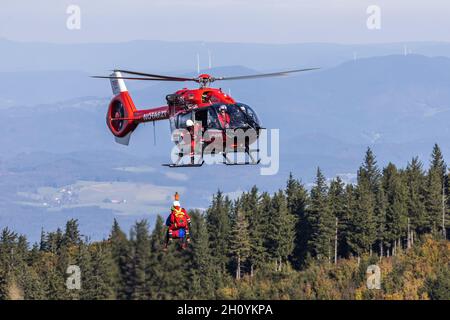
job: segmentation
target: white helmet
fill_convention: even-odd
[[[221,105],[219,108],[220,112],[221,110],[225,110],[226,111],[227,110],[227,106],[225,105]]]

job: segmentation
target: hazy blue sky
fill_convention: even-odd
[[[450,0],[430,0],[426,1],[408,0],[265,0],[129,0],[0,0],[0,37],[16,40],[29,41],[76,42],[111,42],[144,39],[178,41],[185,40],[280,43],[295,42],[329,42],[354,43],[408,41],[450,41]],[[81,30],[68,30],[66,26],[67,8],[70,4],[78,5],[81,10]],[[381,8],[381,30],[369,30],[366,26],[368,6],[376,4]]]

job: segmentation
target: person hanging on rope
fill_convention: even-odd
[[[189,228],[191,221],[190,217],[185,209],[181,207],[179,200],[179,196],[177,192],[175,195],[175,199],[171,208],[171,212],[166,221],[166,225],[168,228],[166,236],[166,241],[164,249],[167,250],[168,244],[174,239],[180,239],[182,244],[182,249],[186,249],[187,245],[190,241],[190,235]]]

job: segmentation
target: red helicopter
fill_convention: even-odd
[[[110,76],[92,76],[96,78],[105,78],[110,80],[114,96],[110,102],[106,117],[107,125],[118,143],[128,145],[132,133],[140,123],[152,122],[169,119],[172,135],[172,139],[176,144],[180,137],[173,134],[182,129],[188,130],[192,136],[189,154],[178,153],[178,160],[173,163],[164,165],[171,167],[194,167],[203,165],[203,152],[210,143],[219,138],[223,141],[227,141],[227,134],[232,130],[240,129],[244,130],[253,129],[256,133],[255,137],[242,143],[233,143],[224,147],[220,153],[223,155],[223,163],[228,165],[243,164],[258,164],[260,160],[255,160],[251,153],[250,147],[256,140],[263,129],[255,111],[248,105],[237,102],[219,88],[210,88],[210,84],[216,81],[252,79],[257,78],[283,76],[293,73],[315,70],[319,68],[310,68],[270,73],[227,77],[214,77],[208,74],[202,74],[194,78],[160,75],[133,71],[116,69]],[[181,82],[192,81],[199,84],[199,89],[192,89],[184,88],[166,96],[167,105],[148,109],[137,110],[127,89],[124,80],[159,81],[177,81]],[[227,157],[227,153],[245,152],[252,159],[243,163],[234,163]],[[190,155],[190,162],[186,164],[180,164],[181,160],[185,155]],[[193,137],[208,131],[208,136],[202,136],[200,140]],[[201,144],[200,148],[194,146],[196,140]],[[200,162],[195,161],[195,155],[200,156]]]

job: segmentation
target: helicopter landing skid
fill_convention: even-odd
[[[187,167],[200,167],[204,164],[204,160],[200,158],[196,164],[195,158],[195,154],[191,153],[190,156],[190,163],[180,163],[185,155],[186,154],[180,153],[178,153],[178,158],[176,162],[167,164],[162,164],[162,166],[166,166],[170,168]]]
[[[244,151],[249,157],[251,161],[246,161],[242,163],[239,163],[233,162],[228,158],[226,153],[224,151],[222,154],[224,159],[223,164],[231,166],[236,165],[257,165],[260,163],[261,159],[257,159],[255,162],[255,158],[251,155],[251,152],[257,152],[259,156],[259,149],[253,150],[248,150],[248,149]]]
[[[225,162],[222,164],[228,165],[226,166],[231,166],[246,165],[258,165],[260,162],[260,158],[258,161],[253,163],[253,162],[236,163],[229,163]]]
[[[200,162],[202,163],[194,164],[196,163],[192,164],[162,164],[162,166],[166,166],[171,168],[186,167],[201,167],[203,165],[204,161]]]

